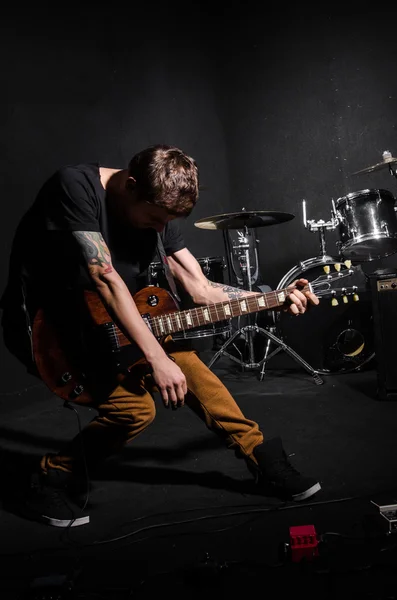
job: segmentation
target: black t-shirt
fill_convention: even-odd
[[[157,233],[153,228],[141,229],[115,224],[109,215],[106,192],[101,183],[98,164],[77,164],[63,167],[49,178],[39,192],[34,203],[21,220],[13,244],[11,257],[8,289],[2,298],[2,308],[12,300],[12,290],[22,277],[29,295],[33,294],[37,301],[66,288],[74,290],[92,285],[78,244],[70,233],[74,231],[92,231],[101,233],[109,248],[114,268],[124,280],[132,294],[146,284],[146,273],[150,263],[159,260],[157,253]],[[179,218],[168,222],[161,235],[167,256],[185,247]]]

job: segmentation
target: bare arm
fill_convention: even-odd
[[[175,405],[178,401],[182,404],[184,396],[187,392],[185,378],[177,365],[169,359],[165,352],[143,320],[131,295],[125,283],[112,265],[110,252],[100,232],[73,232],[73,235],[79,244],[90,275],[105,306],[117,324],[129,339],[137,344],[142,351],[146,359],[153,369],[153,376],[162,395],[164,403],[168,405],[168,398]]]
[[[207,279],[203,273],[200,265],[194,256],[185,248],[168,257],[169,266],[173,275],[182,285],[196,304],[202,305],[225,301],[259,294],[259,293],[234,287],[221,283],[214,282]],[[308,299],[311,304],[319,304],[318,298],[312,293],[303,293],[296,289],[289,294],[289,303],[286,308],[291,314],[299,314],[306,311]],[[301,279],[297,281],[303,285],[307,283],[307,280]]]
[[[192,255],[188,249],[185,248],[168,257],[169,266],[173,275],[181,284],[196,304],[203,305],[235,299],[257,294],[258,293],[244,290],[222,283],[214,282],[206,278],[196,258]]]

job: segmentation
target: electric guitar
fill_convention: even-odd
[[[101,391],[100,371],[109,367],[117,372],[128,370],[142,355],[138,347],[129,340],[112,320],[97,292],[85,290],[83,300],[82,309],[78,315],[73,311],[65,317],[65,312],[56,318],[50,311],[40,308],[33,319],[32,334],[33,352],[39,376],[51,391],[60,398],[82,404],[92,404],[94,397]],[[169,292],[156,286],[149,286],[142,289],[133,296],[136,306],[147,326],[160,343],[174,333],[260,311],[276,309],[285,305],[293,286],[268,292],[184,310],[180,310],[178,305]],[[300,290],[311,290],[318,297],[331,297],[332,304],[337,304],[339,295],[345,303],[351,296],[356,302],[359,298],[357,286],[339,286],[341,280],[353,276],[359,267],[346,267],[340,266],[339,270],[319,277]],[[123,366],[123,353],[127,348],[134,349],[133,358],[127,356]],[[87,367],[90,362],[94,368]]]

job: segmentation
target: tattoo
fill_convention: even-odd
[[[89,271],[96,271],[95,266],[104,269],[103,273],[107,274],[113,272],[110,253],[106,243],[102,236],[102,234],[98,232],[73,232],[74,236],[80,244],[88,264]]]
[[[230,299],[237,299],[242,297],[245,295],[245,291],[231,286],[220,283],[218,283],[211,281],[207,279],[208,282],[211,287],[218,288],[222,288],[222,290],[229,298]]]

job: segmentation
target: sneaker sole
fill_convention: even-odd
[[[310,497],[316,493],[320,490],[321,490],[321,484],[317,483],[311,487],[303,492],[299,494],[293,495],[292,498],[295,501],[299,501],[304,500]]]
[[[90,516],[79,517],[74,519],[55,519],[42,514],[41,520],[48,525],[55,527],[65,528],[70,527],[75,527],[84,525],[90,522]]]

